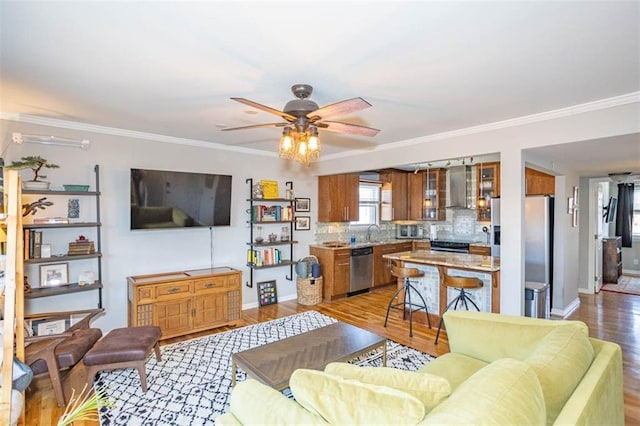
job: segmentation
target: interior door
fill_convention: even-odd
[[[597,212],[595,239],[595,248],[594,253],[595,257],[594,266],[594,293],[598,293],[603,285],[603,275],[602,270],[603,266],[603,250],[602,246],[603,232],[603,221],[604,197],[601,184],[596,186],[596,194],[595,198],[596,204],[594,212]]]

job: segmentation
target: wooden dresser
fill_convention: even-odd
[[[603,238],[603,282],[617,284],[619,278],[622,273],[622,246],[621,237],[613,237],[609,238]]]
[[[173,337],[222,326],[242,324],[241,312],[242,300],[241,288],[242,276],[241,271],[226,267],[133,276],[127,278],[128,286],[128,326],[156,325],[162,329],[161,339]]]

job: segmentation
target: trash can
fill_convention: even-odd
[[[550,314],[550,307],[548,290],[549,286],[548,284],[539,282],[525,282],[525,316],[536,318],[548,318]]]

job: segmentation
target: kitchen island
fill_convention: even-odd
[[[482,311],[499,313],[500,305],[500,258],[473,254],[439,252],[428,250],[417,250],[388,254],[383,256],[386,260],[398,262],[399,266],[410,268],[416,268],[424,272],[424,276],[411,281],[425,299],[430,315],[440,316],[445,309],[448,303],[458,295],[458,290],[445,287],[443,283],[445,273],[454,276],[477,277],[483,282],[483,287],[476,290],[467,290],[470,296]],[[403,282],[397,282],[398,287],[402,286]]]

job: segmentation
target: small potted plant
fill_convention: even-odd
[[[20,169],[30,169],[33,171],[34,175],[33,179],[22,182],[23,189],[30,190],[48,190],[50,183],[40,179],[47,177],[41,174],[41,169],[46,168],[52,169],[60,167],[58,165],[50,163],[45,159],[39,156],[26,156],[17,161],[12,162],[7,168]]]

